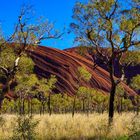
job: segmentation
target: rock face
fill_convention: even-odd
[[[140,63],[139,65],[131,66],[126,67],[125,70],[125,76],[127,80],[128,85],[129,84],[131,79],[138,74],[140,74]],[[65,51],[75,54],[79,54],[81,55],[85,58],[92,62],[94,62],[91,55],[89,55],[88,51],[87,53],[87,48],[85,47],[77,47],[73,48],[70,48],[65,50]],[[103,64],[99,62],[97,62],[100,67],[106,70],[107,70],[106,66]],[[119,71],[116,67],[115,71],[115,75],[116,77],[120,77]]]
[[[48,78],[51,74],[56,75],[58,81],[56,85],[56,89],[55,92],[59,92],[64,93],[71,95],[72,95],[76,94],[77,84],[79,81],[79,80],[77,76],[77,72],[78,67],[83,66],[81,67],[86,67],[86,68],[92,75],[92,77],[90,81],[89,82],[81,81],[80,85],[81,85],[101,90],[105,93],[109,93],[111,86],[110,80],[109,77],[109,73],[105,70],[99,66],[98,66],[94,69],[93,70],[94,65],[93,61],[90,60],[90,56],[83,57],[72,51],[68,50],[64,50],[64,51],[56,49],[46,47],[40,46],[42,47],[37,47],[35,50],[30,52],[30,55],[33,59],[35,63],[35,71],[39,76]],[[122,84],[126,92],[131,96],[135,95],[136,94],[133,90],[123,83]]]

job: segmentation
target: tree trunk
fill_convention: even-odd
[[[120,108],[120,115],[122,113],[123,109],[123,105],[122,96],[121,98],[120,101],[121,99]]]
[[[88,98],[87,105],[87,116],[89,116],[89,112],[90,102]]]
[[[137,105],[137,115],[139,115],[139,105]]]
[[[114,82],[112,82],[111,90],[110,93],[109,106],[109,124],[110,126],[113,121],[114,111],[114,100],[116,88],[116,86]]]
[[[22,106],[22,113],[24,116],[25,112],[25,99],[23,97]]]
[[[30,102],[28,98],[28,117],[30,114]]]
[[[1,93],[0,98],[0,113],[1,115],[2,105],[4,99],[4,97]]]
[[[113,64],[114,60],[114,54],[113,54],[109,62],[109,70],[111,85],[110,95],[109,104],[109,118],[108,122],[109,126],[111,125],[113,121],[114,111],[114,103],[116,88],[117,85],[114,78],[114,62]]]
[[[83,99],[83,114],[85,111],[85,99]]]
[[[138,96],[140,95],[137,95],[136,100],[137,101],[136,108],[137,115],[139,115],[139,97]]]
[[[33,113],[33,107],[32,98],[30,102],[31,104],[31,110],[30,108],[31,112],[31,117]]]
[[[42,108],[43,112],[42,110],[44,116],[45,110],[45,102],[42,102]]]
[[[21,103],[21,96],[20,94],[19,101],[19,114],[21,115],[22,114]]]
[[[49,114],[51,117],[51,94],[49,92],[48,101],[48,108]]]
[[[16,100],[14,100],[14,113],[18,112],[17,107]]]
[[[4,87],[0,93],[0,115],[1,113],[2,105],[4,98],[4,96],[5,94],[10,92],[10,86],[8,81],[5,87]]]
[[[103,115],[105,108],[105,104],[103,100],[101,112]]]
[[[40,117],[42,113],[42,105],[40,105]]]
[[[74,96],[73,104],[72,113],[72,117],[74,117],[75,112],[76,100],[76,96]]]

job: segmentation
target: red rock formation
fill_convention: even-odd
[[[140,64],[136,64],[138,65],[132,66],[131,65],[125,68],[125,76],[127,80],[128,85],[129,84],[132,78],[138,74],[140,74]],[[81,55],[85,58],[91,61],[92,62],[94,62],[92,56],[88,54],[90,53],[87,52],[87,47],[75,47],[73,48],[65,49],[65,51],[75,54],[77,54]],[[100,67],[106,70],[107,70],[107,67],[102,63],[99,62],[101,61],[97,62]],[[115,75],[118,77],[120,77],[120,74],[119,69],[116,68],[115,71]],[[107,49],[103,48],[105,49],[103,49],[105,53],[106,51],[106,54],[109,54],[107,50]]]
[[[30,54],[33,59],[35,63],[35,72],[40,76],[45,77],[49,77],[50,74],[56,75],[58,82],[57,81],[56,87],[57,87],[55,92],[68,93],[66,94],[72,95],[76,93],[76,86],[78,81],[77,72],[78,67],[82,66],[87,68],[90,73],[92,74],[92,78],[91,79],[88,83],[83,81],[82,80],[81,85],[87,86],[89,87],[98,89],[103,91],[107,93],[109,93],[110,89],[111,86],[109,77],[109,73],[97,65],[96,69],[93,69],[94,64],[93,63],[90,59],[85,58],[81,56],[76,53],[71,53],[71,51],[64,51],[56,49],[45,47],[39,47],[35,50],[33,52],[32,50]],[[135,95],[135,93],[133,90],[123,83],[122,84],[126,92],[131,96]]]

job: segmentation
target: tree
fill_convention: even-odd
[[[93,48],[92,50],[90,48],[89,52],[93,57],[94,62],[96,67],[96,64],[97,60],[98,60],[107,66],[108,71],[110,76],[111,86],[110,92],[109,107],[109,124],[111,124],[113,120],[114,112],[114,101],[116,89],[117,85],[124,80],[125,75],[124,72],[124,68],[129,64],[122,61],[122,57],[126,51],[127,52],[128,52],[130,48],[135,48],[139,49],[140,43],[139,37],[140,25],[140,14],[139,1],[129,0],[129,6],[125,6],[122,1],[114,0],[89,0],[88,3],[84,3],[84,4],[79,2],[75,4],[73,18],[75,19],[75,23],[71,23],[71,27],[72,29],[76,34],[77,35],[76,40],[80,42],[85,45],[89,45],[94,47]],[[114,77],[115,73],[115,68],[119,69],[120,74],[121,75],[117,78]],[[125,4],[128,4],[128,1],[125,1]],[[95,50],[95,53],[93,54],[93,50]],[[116,59],[117,61],[119,63],[116,63]],[[132,59],[129,60],[133,61]]]
[[[81,101],[82,99],[82,111],[85,112],[85,102],[88,98],[89,95],[87,91],[88,91],[86,87],[80,86],[77,93],[77,98],[78,96]]]
[[[124,89],[121,85],[117,85],[116,92],[117,103],[117,107],[118,113],[121,113],[122,111],[122,107],[124,95]]]
[[[57,81],[56,77],[54,76],[56,75],[51,75],[49,79],[45,80],[47,79],[43,79],[42,78],[41,83],[39,87],[39,90],[43,92],[44,96],[47,97],[48,101],[47,99],[47,102],[48,107],[49,115],[51,115],[51,97],[52,91],[55,87],[55,85]]]
[[[108,96],[103,94],[103,92],[95,89],[93,89],[92,92],[93,94],[92,99],[96,104],[97,106],[97,110],[96,111],[100,113],[104,113],[106,107],[107,107],[106,103],[107,103]]]
[[[51,95],[55,87],[55,85],[57,81],[56,77],[54,76],[56,75],[51,75],[50,78],[47,79],[43,78],[36,79],[38,80],[34,86],[33,85],[32,89],[33,87],[32,92],[34,95],[33,97],[35,97],[41,102],[40,109],[40,116],[43,112],[44,115],[45,110],[45,106],[47,102],[48,110],[48,111],[51,116]]]
[[[64,107],[62,107],[63,103],[62,104],[63,100],[62,94],[58,93],[60,94],[54,94],[51,99],[52,100],[51,104],[54,112],[59,113],[61,113],[61,109]]]
[[[78,79],[77,86],[77,92],[74,96],[73,106],[72,115],[73,117],[74,115],[76,103],[76,97],[80,96],[82,96],[78,94],[80,86],[81,79],[82,80],[83,80],[87,82],[90,81],[90,80],[92,76],[88,70],[86,68],[82,67],[78,67],[77,75]],[[84,105],[83,107],[84,110]],[[84,104],[84,100],[83,103]]]
[[[132,78],[131,83],[132,84],[130,84],[132,88],[134,88],[138,93],[140,89],[140,75],[136,75],[136,76]],[[135,100],[137,107],[137,116],[139,113],[140,99],[140,97],[138,94],[136,97],[135,95]]]
[[[20,76],[20,72],[22,75],[22,69],[19,69],[21,65],[23,69],[27,69],[27,67],[23,64],[21,60],[27,58],[28,58],[27,52],[30,53],[30,51],[34,51],[34,48],[38,46],[41,42],[43,40],[53,39],[57,39],[61,37],[62,34],[57,31],[54,29],[54,25],[47,20],[42,20],[40,17],[39,21],[35,20],[34,24],[29,24],[29,21],[31,21],[32,15],[32,7],[30,6],[23,6],[18,17],[18,20],[14,30],[10,37],[8,39],[3,37],[4,36],[0,36],[0,82],[2,86],[0,94],[0,108],[2,103],[2,102],[6,93],[7,93],[11,90],[13,86],[11,85],[16,82],[16,78],[17,72]]]
[[[52,110],[56,113],[68,113],[66,112],[71,111],[73,98],[69,96],[65,93],[66,94],[62,93],[58,93],[60,94],[54,94],[51,98],[52,103],[51,101]]]
[[[18,99],[19,97],[19,114],[25,114],[25,102],[27,99],[28,103],[28,115],[31,111],[31,116],[32,114],[32,99],[34,96],[36,91],[33,88],[35,85],[39,83],[39,81],[36,75],[34,74],[25,74],[24,72],[24,76],[22,73],[22,75],[17,77],[16,79],[18,84],[17,85],[15,88],[15,94],[16,92]]]

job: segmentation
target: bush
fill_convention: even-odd
[[[36,134],[35,129],[39,122],[40,121],[36,121],[34,120],[33,122],[33,118],[31,116],[27,116],[23,115],[22,116],[18,116],[17,121],[15,122],[17,122],[13,130],[13,135],[11,139],[14,140],[35,140]]]

